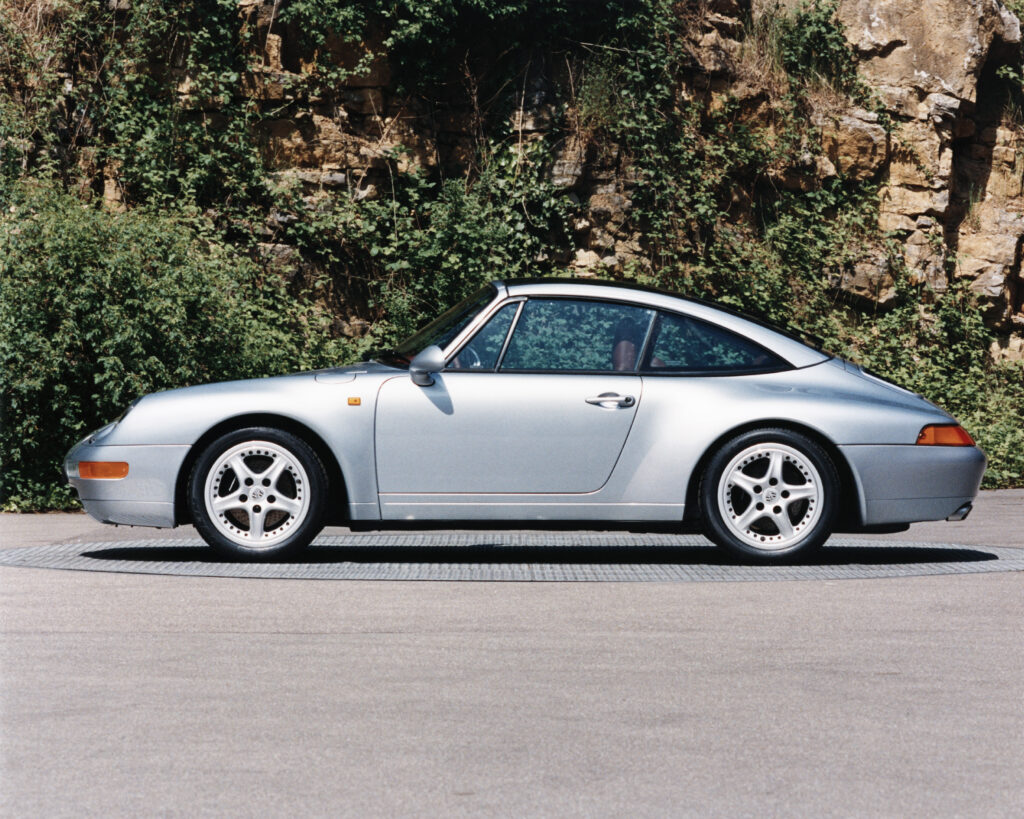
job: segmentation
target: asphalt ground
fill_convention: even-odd
[[[1024,572],[844,580],[719,583],[508,583],[267,580],[127,574],[0,567],[0,814],[6,816],[253,815],[434,816],[896,815],[1021,816],[1024,808]],[[1024,491],[983,493],[970,519],[959,524],[920,524],[890,539],[1024,549]],[[100,526],[81,515],[0,515],[0,548],[161,536],[159,531]]]

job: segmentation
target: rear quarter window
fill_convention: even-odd
[[[788,363],[762,346],[731,331],[691,317],[659,312],[654,329],[651,342],[641,369],[645,373],[744,374],[779,371],[792,368]]]

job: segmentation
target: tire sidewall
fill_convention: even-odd
[[[806,557],[825,543],[831,534],[838,516],[840,505],[840,481],[835,465],[821,445],[805,435],[783,428],[761,428],[742,433],[729,440],[712,455],[702,476],[699,492],[700,510],[706,536],[735,555],[745,559],[761,562],[779,562]],[[736,455],[752,445],[776,443],[796,449],[813,464],[820,478],[822,497],[818,519],[803,538],[786,548],[776,550],[760,549],[737,538],[724,521],[719,502],[718,489],[724,470]]]
[[[293,553],[307,546],[323,527],[328,488],[327,472],[316,452],[305,441],[289,432],[271,427],[249,427],[227,433],[206,446],[195,463],[189,481],[189,504],[194,526],[204,540],[211,546],[226,556],[251,560],[266,560]],[[296,460],[300,462],[308,477],[309,507],[305,517],[285,539],[269,548],[250,548],[228,539],[210,518],[205,501],[206,482],[208,474],[223,453],[237,445],[249,441],[267,441],[287,449]]]

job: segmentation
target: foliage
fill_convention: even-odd
[[[271,374],[335,362],[345,351],[326,339],[324,315],[288,294],[278,277],[266,274],[250,258],[208,236],[202,222],[144,211],[115,215],[84,204],[73,197],[43,189],[27,191],[0,222],[0,370],[3,374],[0,396],[4,413],[0,444],[4,457],[2,505],[9,510],[66,506],[71,498],[59,475],[60,458],[78,437],[112,419],[133,399],[148,392],[198,382]]]
[[[1024,63],[1008,64],[998,67],[996,74],[1003,81],[1007,96],[1007,111],[1009,121],[1015,123],[1018,128],[1024,128]]]
[[[430,180],[420,171],[401,173],[392,168],[392,186],[386,197],[360,201],[345,197],[319,202],[312,208],[293,196],[289,204],[296,216],[288,237],[325,268],[339,270],[369,284],[369,306],[376,320],[373,336],[380,345],[393,346],[443,306],[454,304],[489,280],[554,270],[555,262],[547,253],[551,246],[566,242],[566,202],[545,179],[544,148],[542,142],[521,146],[511,141],[492,143],[479,161],[480,173],[475,179]]]
[[[280,16],[303,39],[307,53],[317,55],[308,77],[319,93],[328,93],[341,76],[336,59],[339,42],[360,45],[370,32],[393,70],[396,91],[417,95],[433,104],[464,95],[479,114],[496,122],[507,112],[513,96],[507,92],[518,84],[510,81],[535,59],[541,63],[553,52],[574,49],[579,42],[599,42],[624,19],[628,20],[648,6],[650,0],[607,0],[598,4],[576,0],[546,0],[540,3],[523,0],[368,0],[359,4],[344,0],[293,0],[282,4]],[[521,98],[527,91],[521,85],[515,89]],[[491,100],[495,110],[481,110]],[[351,72],[356,74],[361,66],[352,66]]]
[[[634,359],[654,312],[640,307],[580,300],[553,299],[549,300],[533,299],[524,306],[517,325],[517,330],[509,343],[501,369],[522,370],[583,370],[606,371],[615,369],[614,354],[619,344],[626,341],[631,347],[630,353]],[[633,361],[625,368],[632,368]]]
[[[899,244],[878,232],[876,188],[839,177],[818,183],[811,173],[801,180],[801,169],[813,164],[817,138],[805,115],[806,77],[816,74],[864,106],[874,104],[857,74],[855,58],[835,17],[835,2],[818,0],[771,20],[770,36],[782,67],[791,77],[790,92],[775,100],[771,118],[749,123],[736,102],[726,98],[713,107],[678,100],[672,79],[684,72],[685,44],[668,11],[641,22],[654,36],[639,39],[623,25],[619,38],[590,61],[578,98],[581,124],[588,133],[623,146],[639,183],[633,195],[635,225],[641,227],[653,265],[630,271],[640,280],[698,296],[711,296],[724,303],[821,338],[827,350],[855,359],[957,414],[991,456],[987,486],[1019,485],[1024,479],[1019,418],[1024,407],[1024,380],[1019,367],[994,364],[987,355],[991,337],[968,290],[957,286],[944,296],[910,285]],[[840,275],[866,256],[886,258],[898,284],[897,306],[887,313],[864,308],[836,288]],[[921,301],[935,301],[934,313],[921,315]],[[794,187],[779,189],[788,176],[798,181]]]
[[[117,12],[104,3],[67,3],[38,11],[37,19],[47,21],[34,26],[11,15],[0,21],[0,40],[10,36],[16,47],[3,54],[7,89],[1,98],[7,111],[0,126],[0,139],[6,148],[5,177],[30,169],[53,175],[70,185],[81,171],[92,169],[96,180],[109,179],[127,203],[166,204],[184,199],[200,207],[241,205],[258,196],[262,173],[256,144],[249,138],[255,103],[240,92],[249,52],[246,33],[240,26],[236,0],[133,0],[127,13]]]
[[[491,278],[565,273],[585,206],[549,182],[556,147],[571,140],[624,183],[631,203],[620,232],[639,237],[642,251],[622,276],[722,302],[823,337],[829,349],[852,357],[956,412],[990,455],[989,486],[1024,484],[1024,388],[1019,367],[997,366],[988,359],[989,336],[966,289],[933,294],[911,283],[899,246],[878,231],[875,186],[840,177],[817,179],[820,138],[808,116],[815,90],[876,108],[836,16],[837,0],[809,0],[790,12],[764,13],[747,28],[778,74],[764,109],[754,118],[739,100],[687,86],[703,5],[654,0],[528,2],[521,0],[288,0],[241,12],[236,0],[134,0],[129,4],[6,0],[0,33],[0,244],[3,496],[9,508],[46,508],[69,503],[58,472],[60,456],[75,437],[107,420],[140,392],[204,381],[334,363],[396,341]],[[260,154],[260,123],[340,105],[346,79],[367,69],[378,53],[386,53],[394,89],[426,117],[470,110],[474,129],[466,172],[417,168],[401,147],[393,148],[373,180],[350,177],[348,189],[315,191],[267,172]],[[867,256],[887,259],[899,292],[888,313],[863,306],[837,288],[841,275]],[[289,46],[283,99],[258,100],[266,75],[256,17],[267,12]],[[523,106],[555,111],[555,124],[543,139],[510,130],[510,112]],[[291,248],[283,268],[264,268],[257,241]],[[338,339],[338,324],[354,316],[370,322],[369,333],[355,342]],[[1000,70],[1015,94],[1024,84],[1017,65]],[[102,190],[121,214],[91,204]]]
[[[956,284],[936,305],[934,314],[921,314],[917,293],[905,293],[898,308],[851,331],[849,348],[861,364],[928,398],[956,415],[989,456],[991,466],[986,475],[986,485],[991,487],[1019,485],[1024,475],[1024,429],[1020,424],[1020,407],[1024,405],[1024,372],[1019,364],[993,362],[987,352],[990,336],[966,284]]]
[[[858,73],[853,49],[847,40],[842,26],[837,20],[838,0],[813,0],[801,3],[793,15],[782,15],[779,24],[778,41],[779,55],[783,67],[793,77],[809,71],[813,72],[845,93],[855,96],[864,92],[865,86]]]
[[[1019,19],[1024,20],[1024,0],[1005,0],[1004,4],[1010,12],[1014,14]]]

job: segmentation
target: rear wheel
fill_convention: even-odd
[[[839,508],[839,478],[834,464],[820,445],[804,435],[785,429],[760,429],[739,435],[728,442],[711,458],[702,480],[699,494],[705,533],[714,542],[743,557],[775,561],[806,555],[823,544],[832,533]]]
[[[253,559],[278,557],[307,546],[322,528],[328,483],[326,470],[313,449],[301,439],[285,431],[266,427],[253,427],[228,433],[215,441],[200,455],[193,470],[190,483],[190,506],[196,528],[207,543],[225,554]]]

